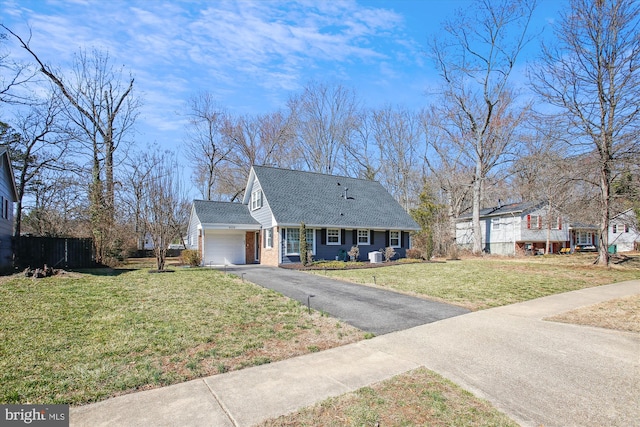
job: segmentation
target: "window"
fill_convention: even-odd
[[[618,232],[617,229],[617,224],[613,224],[612,227],[612,233],[615,234]]]
[[[310,249],[315,256],[315,233],[314,229],[306,229],[306,233],[305,233],[307,244],[308,249],[309,251]]]
[[[555,229],[562,230],[562,219],[559,215],[555,224],[554,230]]]
[[[491,219],[491,226],[492,230],[496,230],[500,229],[500,219],[498,218],[495,218]]]
[[[397,248],[401,246],[400,244],[401,242],[401,236],[400,238],[401,232],[399,231],[390,231],[389,234],[389,246],[392,247]]]
[[[262,206],[262,192],[259,188],[258,190],[252,192],[251,201],[251,210],[255,210],[261,208]]]
[[[7,219],[9,219],[9,200],[3,197],[2,198],[2,218]]]
[[[576,241],[577,245],[592,245],[592,235],[590,232],[582,231],[578,231],[576,234]]]
[[[627,233],[629,232],[629,226],[630,225],[626,224],[624,226],[624,232]]]
[[[326,237],[327,245],[340,245],[341,243],[341,239],[340,230],[338,229],[327,229],[326,232]]]
[[[300,255],[300,232],[299,228],[286,228],[286,255]],[[314,238],[315,234],[313,229],[307,229],[305,234],[307,243],[308,250],[311,250],[314,255],[315,253],[315,245]]]
[[[263,240],[263,247],[266,248],[272,248],[273,246],[273,230],[274,229],[270,228],[268,229],[264,229]]]
[[[368,230],[357,230],[357,244],[360,245],[369,245],[370,243],[370,231]]]

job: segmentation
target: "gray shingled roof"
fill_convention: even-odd
[[[259,224],[250,214],[247,206],[241,203],[221,202],[214,201],[194,200],[195,213],[202,224],[220,224],[257,225]]]
[[[262,166],[253,166],[254,171],[262,187],[263,192],[277,222],[284,225],[290,225],[304,223],[310,226],[331,226],[349,228],[361,228],[419,230],[419,226],[384,188],[380,183],[373,181],[315,173],[298,171]]]
[[[520,203],[514,203],[502,205],[494,207],[486,208],[480,210],[480,218],[486,217],[497,216],[505,214],[510,214],[521,213],[538,207],[542,204],[539,202],[522,202]],[[470,212],[462,215],[458,218],[459,220],[468,219],[472,218],[472,213]]]

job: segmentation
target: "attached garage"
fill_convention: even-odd
[[[255,237],[261,228],[260,224],[251,216],[246,205],[239,203],[195,200],[193,205],[187,232],[187,247],[200,252],[202,265],[206,266],[213,265],[235,265],[255,262],[252,256],[257,256],[255,249]]]
[[[217,265],[242,264],[246,264],[245,255],[245,231],[237,230],[205,230],[204,235],[204,257],[203,261],[204,265]]]

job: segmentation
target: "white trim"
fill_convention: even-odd
[[[298,250],[299,248],[299,228],[291,227],[286,227],[285,230],[288,230],[284,233],[286,234],[284,247],[285,251],[285,256],[300,256],[299,250],[296,252],[288,252],[288,248],[289,230],[294,230],[298,231]],[[315,229],[310,228],[306,228],[307,237],[310,232],[312,236],[312,243],[307,239],[307,244],[309,248],[309,243],[311,243],[311,249],[314,256],[316,253],[316,236]]]
[[[393,248],[401,248],[402,242],[402,232],[397,230],[390,230],[389,233],[389,240],[388,245]],[[398,241],[398,245],[394,245],[390,242],[395,239],[392,237],[392,233],[397,233],[398,235],[397,239]]]
[[[251,211],[254,211],[260,209],[263,205],[263,196],[261,188],[256,190],[251,193]]]
[[[371,230],[367,229],[358,229],[357,232],[356,236],[357,242],[355,243],[359,246],[360,245],[370,245],[371,237],[370,239],[371,234]],[[366,232],[366,242],[361,242],[360,239],[361,237],[365,237],[360,235],[361,232]]]
[[[273,247],[273,227],[269,228],[267,228],[263,229],[263,247],[266,249],[272,249]]]
[[[330,246],[328,245],[338,246],[342,244],[341,239],[341,229],[337,228],[327,228],[326,231],[326,245]],[[337,239],[338,238],[337,242],[330,242],[329,235],[330,230],[331,231],[337,231]],[[331,237],[336,237],[332,235]]]
[[[204,223],[206,224],[199,223],[203,229],[218,230],[224,229],[233,230],[245,230],[247,231],[260,230],[261,228],[260,224],[216,224]]]

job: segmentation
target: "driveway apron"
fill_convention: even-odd
[[[401,294],[396,292],[337,280],[293,270],[255,265],[244,265],[242,266],[226,266],[225,271],[239,276],[262,287],[274,290],[313,308],[324,312],[364,331],[379,335],[402,330],[467,313],[469,310],[456,306]]]

